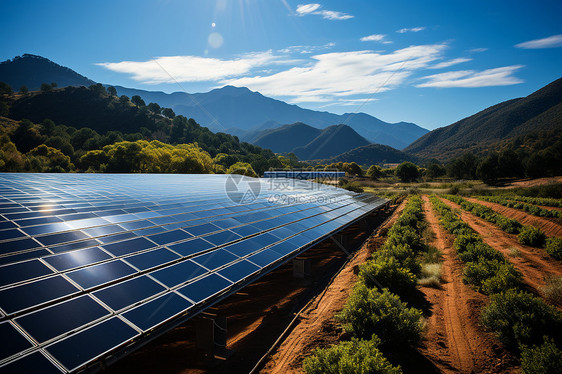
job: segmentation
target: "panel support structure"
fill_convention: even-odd
[[[343,244],[338,241],[334,236],[332,236],[330,237],[333,242],[348,256],[352,255],[351,254],[343,245]],[[342,238],[343,240],[343,237]]]

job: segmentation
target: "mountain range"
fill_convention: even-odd
[[[495,105],[443,128],[436,129],[426,134],[403,150],[424,158],[435,158],[441,160],[446,160],[469,151],[477,153],[483,153],[495,149],[498,142],[513,139],[519,136],[540,131],[562,130],[562,77],[526,97],[509,100]]]
[[[295,124],[287,125],[273,129],[265,130],[258,132],[252,142],[254,144],[264,148],[268,148],[278,153],[291,152],[295,153],[299,159],[308,160],[329,158],[359,147],[370,144],[370,142],[361,136],[354,130],[350,127],[346,125],[334,125],[321,130],[300,122]]]
[[[155,102],[164,107],[173,108],[177,113],[193,118],[212,129],[236,135],[240,139],[280,153],[293,152],[302,159],[311,160],[354,161],[364,165],[384,162],[391,163],[407,160],[418,161],[432,158],[445,161],[467,152],[482,154],[498,149],[506,142],[518,142],[518,147],[526,147],[527,135],[543,140],[545,132],[559,133],[562,129],[562,77],[526,97],[510,100],[497,104],[448,126],[428,132],[414,124],[401,122],[390,124],[363,113],[339,115],[309,110],[261,95],[246,88],[228,86],[205,93],[190,94],[178,92],[170,94],[117,87],[118,94],[130,96],[139,95],[148,103]],[[11,114],[16,118],[29,118],[35,121],[51,118],[57,122],[77,127],[89,126],[102,132],[112,129],[133,132],[141,130],[143,114],[132,116],[121,110],[114,114],[112,106],[96,108],[97,103],[88,98],[90,94],[79,89],[67,90],[54,90],[48,95],[35,93],[23,96],[11,105]],[[85,86],[95,83],[69,69],[38,56],[25,55],[0,63],[0,79],[17,89],[22,84],[34,90],[43,83],[55,82],[60,86]],[[402,152],[387,145],[404,148]]]
[[[254,92],[244,87],[227,86],[204,93],[189,94],[182,92],[168,93],[140,90],[118,86],[114,86],[119,94],[130,96],[139,95],[146,103],[154,102],[163,107],[171,108],[177,113],[193,119],[214,131],[224,132],[239,136],[243,141],[255,137],[255,132],[268,128],[299,122],[321,129],[334,125],[346,124],[370,142],[384,144],[401,149],[429,131],[428,130],[408,122],[388,123],[364,113],[346,113],[341,115],[307,109],[264,96],[258,92]],[[10,84],[15,90],[24,84],[30,89],[37,89],[43,83],[55,82],[59,87],[68,86],[87,86],[96,83],[43,57],[26,54],[0,63],[0,80]]]

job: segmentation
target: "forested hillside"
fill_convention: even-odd
[[[117,97],[113,88],[106,89],[100,84],[84,87],[51,88],[42,92],[14,93],[8,85],[0,83],[0,171],[75,171],[140,172],[174,172],[193,173],[226,172],[235,168],[244,167],[258,174],[271,168],[296,167],[301,166],[295,157],[279,157],[270,150],[239,141],[237,137],[222,133],[214,133],[194,121],[183,116],[176,116],[171,109],[152,103],[147,104],[138,96],[130,99],[125,96]]]
[[[495,105],[451,125],[431,131],[420,138],[403,150],[421,157],[447,160],[468,151],[480,153],[495,149],[493,144],[501,140],[506,140],[535,131],[562,131],[562,78],[555,81],[526,97],[507,101]]]

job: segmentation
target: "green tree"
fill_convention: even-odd
[[[399,177],[402,182],[411,182],[417,180],[419,177],[419,170],[417,166],[411,162],[407,161],[402,163],[397,167],[395,171],[395,175]]]
[[[123,95],[119,97],[119,102],[123,105],[128,105],[130,102],[129,97],[125,95]]]
[[[249,163],[241,162],[237,162],[229,167],[226,172],[228,174],[238,174],[253,177],[257,177],[257,175],[250,164]]]
[[[344,163],[343,166],[344,171],[345,171],[351,176],[361,176],[363,175],[363,171],[359,165],[355,162],[350,162],[352,163]]]
[[[50,84],[44,83],[42,83],[40,87],[41,92],[47,92],[52,91],[52,87],[53,88]]]
[[[491,153],[485,158],[480,162],[477,168],[477,174],[480,179],[486,183],[493,185],[496,184],[499,176],[499,165],[498,156],[495,152]]]
[[[115,87],[111,86],[107,87],[107,93],[111,96],[117,96],[117,91]]]
[[[13,92],[13,90],[11,86],[4,82],[0,82],[0,94],[2,94],[11,95]]]
[[[148,104],[148,109],[155,114],[160,114],[161,112],[161,108],[159,104],[151,102],[151,103]]]
[[[174,112],[171,108],[162,108],[162,109],[161,113],[166,117],[172,119],[176,116]]]
[[[28,86],[22,85],[19,90],[20,93],[23,94],[27,94],[29,91],[27,87]]]
[[[42,172],[68,172],[75,167],[71,162],[70,157],[65,155],[59,150],[42,144],[32,150],[26,154],[29,171]]]
[[[9,106],[4,101],[0,101],[0,116],[8,116],[9,112]]]
[[[376,165],[371,165],[367,171],[367,176],[371,178],[372,180],[376,180],[383,176],[382,171],[382,170],[380,166]]]
[[[24,160],[23,155],[19,152],[14,143],[10,141],[10,138],[6,135],[2,135],[0,138],[0,171],[7,172],[13,172],[22,171],[24,167]]]
[[[134,104],[139,107],[143,107],[146,106],[146,105],[143,99],[138,95],[134,95],[133,97],[132,95],[131,102]]]
[[[107,92],[105,88],[101,83],[99,83],[89,86],[89,89],[97,96],[101,98],[101,97],[105,97],[107,96]]]

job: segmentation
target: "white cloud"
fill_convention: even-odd
[[[278,62],[283,63],[278,57],[273,55],[272,51],[246,54],[236,59],[225,60],[195,56],[174,56],[158,57],[152,60],[138,62],[132,61],[125,61],[113,63],[107,62],[96,64],[116,72],[130,74],[134,80],[147,84],[155,84],[181,82],[215,81],[228,78],[242,75],[248,73],[253,68],[262,66]]]
[[[372,35],[371,35],[360,38],[360,40],[364,42],[371,41],[376,41],[380,42],[384,44],[390,44],[393,42],[391,41],[385,40],[386,35],[384,34],[374,34]]]
[[[311,46],[303,45],[299,45],[291,46],[278,50],[277,52],[285,54],[299,53],[302,54],[308,54],[319,51],[326,50],[332,48],[336,45],[334,42],[330,42],[323,45]]]
[[[332,20],[344,20],[354,18],[354,16],[341,12],[337,11],[321,10],[321,11],[314,13],[316,14],[323,15],[321,16],[325,19]]]
[[[413,28],[403,28],[396,31],[399,33],[414,32],[418,32],[422,31],[426,29],[426,27],[415,27]]]
[[[473,60],[470,58],[458,58],[442,62],[428,68],[431,69],[440,69],[449,67],[458,64],[470,61]]]
[[[291,68],[272,75],[235,78],[236,79],[225,79],[220,83],[238,86],[244,86],[266,95],[290,97],[292,102],[327,102],[335,99],[355,95],[369,94],[386,91],[396,87],[403,82],[416,70],[425,68],[431,63],[442,58],[442,53],[446,48],[445,44],[413,46],[385,54],[367,50],[363,51],[339,52],[328,53],[312,56],[314,62],[308,66]]]
[[[546,38],[534,40],[529,41],[518,44],[514,46],[518,48],[529,49],[534,49],[551,48],[562,47],[562,34],[554,35]]]
[[[302,16],[312,14],[317,15],[321,15],[324,19],[333,20],[344,20],[349,19],[355,16],[341,12],[337,11],[325,10],[318,10],[321,8],[321,4],[315,3],[310,4],[299,4],[296,9],[297,15]]]
[[[468,52],[473,53],[477,53],[484,52],[488,50],[488,48],[475,48],[468,50]]]
[[[513,65],[493,69],[489,69],[479,72],[473,70],[455,71],[432,75],[421,78],[428,81],[415,86],[418,87],[438,87],[442,88],[463,87],[479,87],[502,86],[518,84],[524,81],[512,75],[516,71],[522,68],[524,65]]]
[[[304,15],[312,13],[321,7],[321,6],[322,5],[313,3],[314,4],[302,4],[297,6],[296,10],[297,14],[302,15]]]

